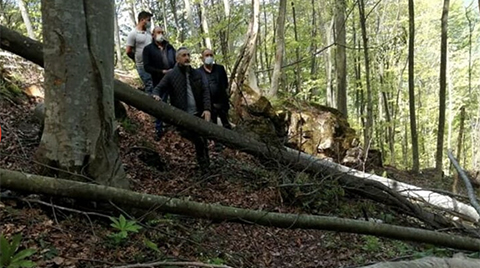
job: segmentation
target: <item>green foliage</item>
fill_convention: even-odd
[[[15,235],[10,242],[5,238],[2,233],[0,236],[0,268],[22,268],[35,267],[35,262],[26,259],[34,254],[35,254],[36,250],[32,249],[26,249],[18,251],[22,237],[20,234]]]
[[[443,248],[439,248],[432,246],[431,247],[421,252],[416,252],[412,255],[416,258],[420,258],[432,256],[441,257],[451,257],[452,255],[452,251],[448,249]]]
[[[124,119],[120,122],[120,124],[125,131],[130,134],[135,134],[137,130],[138,126],[130,119],[128,117]]]
[[[113,241],[116,245],[118,245],[124,242],[130,233],[138,233],[138,232],[142,227],[138,225],[136,221],[132,220],[128,220],[122,215],[120,215],[118,219],[111,217],[110,216],[110,220],[113,222],[109,225],[111,226],[117,230],[117,232],[115,233],[110,234],[109,236]]]
[[[157,244],[156,244],[150,240],[146,238],[144,238],[144,242],[145,246],[146,246],[154,251],[158,253],[162,253],[158,247]]]
[[[382,250],[382,245],[379,238],[374,236],[363,236],[362,239],[364,240],[364,244],[362,247],[363,250],[370,252],[380,252],[378,251]]]

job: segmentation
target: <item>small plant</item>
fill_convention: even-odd
[[[371,252],[376,252],[380,250],[382,248],[381,245],[379,238],[378,238],[374,236],[364,236],[363,238],[365,242],[365,243],[362,247],[363,250]]]
[[[112,222],[110,225],[118,231],[118,232],[110,234],[109,237],[116,243],[114,244],[119,244],[123,242],[128,236],[129,233],[137,233],[142,227],[138,225],[136,221],[132,220],[128,220],[122,215],[120,215],[118,219],[111,217],[110,218]]]
[[[25,249],[17,252],[22,238],[20,234],[13,236],[11,243],[5,238],[2,233],[0,236],[0,268],[23,268],[34,267],[36,264],[32,261],[26,259],[36,252],[34,249]]]

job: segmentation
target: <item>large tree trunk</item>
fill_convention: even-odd
[[[36,40],[35,35],[30,18],[28,12],[26,5],[24,0],[18,0],[19,10],[20,8],[22,18],[24,22],[26,27],[27,33],[30,38]]]
[[[387,224],[381,224],[365,221],[346,219],[335,217],[280,213],[258,210],[245,209],[183,200],[181,199],[134,192],[117,188],[51,178],[14,171],[0,169],[0,175],[2,186],[10,189],[70,198],[86,199],[90,201],[111,202],[120,205],[148,210],[154,209],[159,212],[180,214],[222,222],[227,221],[239,222],[244,224],[249,223],[259,225],[292,229],[312,229],[336,231],[372,235],[383,237],[424,243],[464,250],[477,251],[480,246],[480,239],[458,236],[450,234],[408,227],[403,227]]]
[[[285,48],[285,27],[286,5],[287,0],[280,0],[279,7],[279,11],[277,19],[277,23],[275,37],[276,52],[275,56],[274,69],[272,74],[272,78],[270,90],[268,95],[271,97],[275,97],[278,91],[280,82],[281,70],[283,63],[283,56]]]
[[[418,202],[433,203],[434,207],[446,208],[454,213],[463,215],[467,218],[479,219],[479,216],[473,208],[454,199],[431,191],[426,191],[414,186],[405,185],[398,182],[370,174],[357,171],[334,163],[301,153],[295,150],[269,146],[254,139],[249,136],[226,129],[207,122],[199,118],[193,117],[165,103],[155,101],[142,92],[134,89],[116,79],[115,84],[115,98],[167,122],[196,132],[202,135],[220,142],[228,146],[262,158],[270,158],[287,165],[291,168],[318,174],[325,174],[338,179],[338,182],[346,188],[363,196],[398,209],[403,213],[419,218],[430,226],[439,227],[452,226],[451,222],[438,215],[423,210],[417,205],[412,204],[404,197],[393,190],[398,190],[402,194],[412,197]],[[42,44],[25,37],[0,25],[2,33],[0,41],[0,48],[7,50],[43,66]]]
[[[251,67],[251,63],[255,55],[257,38],[258,34],[259,24],[259,17],[260,5],[259,0],[252,0],[252,13],[245,41],[243,45],[240,49],[238,57],[231,74],[230,81],[230,92],[235,93],[239,90],[241,91],[242,87],[245,82],[248,75],[249,69]]]
[[[337,0],[335,8],[335,30],[336,56],[335,54],[336,66],[335,68],[337,76],[336,78],[337,90],[337,109],[342,112],[345,117],[348,118],[347,103],[347,77],[346,44],[346,27],[345,15],[346,5],[345,0]]]
[[[114,140],[113,77],[113,23],[114,10],[113,1],[101,1],[89,0],[68,2],[43,0],[42,5],[43,24],[45,71],[45,115],[44,130],[37,154],[43,162],[69,172],[73,172],[83,175],[71,179],[91,177],[95,182],[106,185],[127,188],[128,184],[118,152],[118,148]]]
[[[408,4],[409,12],[409,37],[408,70],[408,76],[409,98],[410,126],[411,137],[412,143],[412,158],[413,165],[412,170],[416,173],[418,173],[420,164],[419,163],[418,139],[417,130],[416,119],[415,96],[415,91],[414,84],[415,86],[414,73],[414,51],[415,29],[414,4],[414,0],[409,0]]]
[[[435,162],[435,169],[437,172],[437,176],[441,177],[442,172],[443,168],[443,151],[445,127],[446,101],[446,80],[447,76],[446,72],[447,68],[447,40],[448,22],[449,0],[444,0],[444,3],[441,21],[442,21],[441,34],[441,48],[440,71],[440,75],[439,82],[440,80],[439,103],[439,111],[437,143]]]

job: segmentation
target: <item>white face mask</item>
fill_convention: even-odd
[[[209,56],[210,57],[206,57],[205,60],[205,64],[208,65],[212,65],[214,61],[214,58]]]
[[[160,34],[156,36],[155,40],[160,43],[166,40],[163,34]]]

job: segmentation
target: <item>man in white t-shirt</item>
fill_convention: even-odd
[[[150,31],[152,14],[145,11],[143,11],[138,14],[138,22],[136,26],[129,34],[127,38],[126,51],[128,57],[134,60],[139,75],[144,84],[146,93],[151,94],[153,89],[152,79],[150,74],[145,71],[143,61],[143,55],[142,57],[144,47],[148,45],[152,42],[152,36]]]

